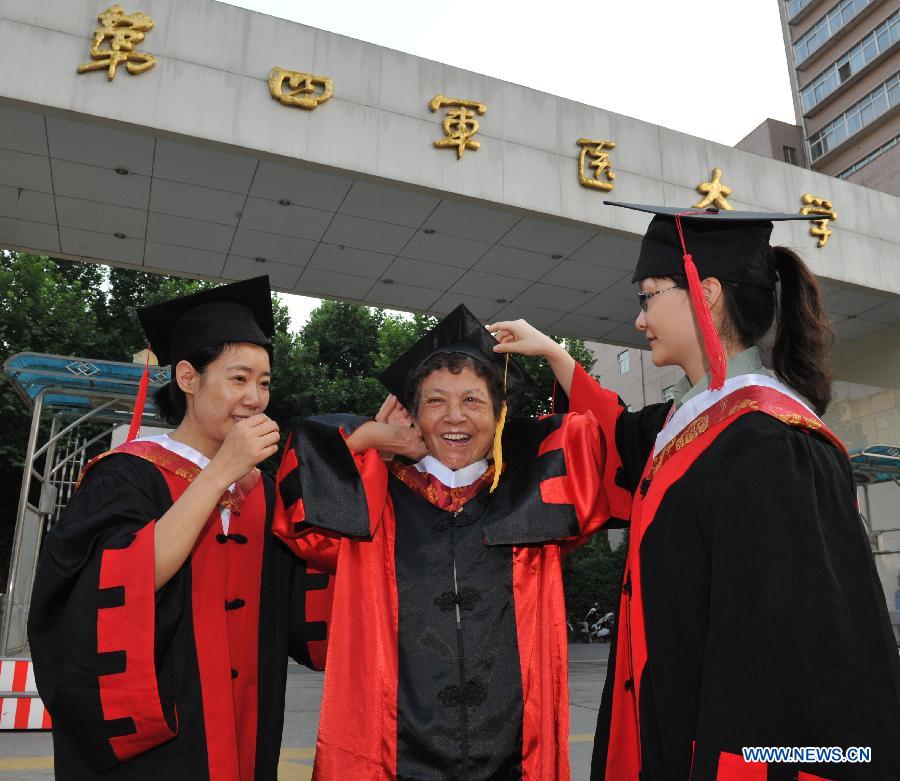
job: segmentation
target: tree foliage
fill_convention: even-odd
[[[590,607],[596,604],[601,615],[610,612],[619,613],[619,598],[628,540],[614,550],[611,549],[607,531],[599,531],[585,545],[571,553],[563,561],[563,571],[567,612],[577,631],[577,623],[583,620]]]

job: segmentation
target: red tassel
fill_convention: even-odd
[[[684,266],[693,307],[703,338],[705,351],[709,365],[710,373],[709,390],[718,390],[723,386],[726,375],[726,356],[705,300],[697,269],[691,254],[687,252],[682,231],[680,215],[676,215],[676,224],[682,245]]]
[[[133,414],[128,434],[126,438],[126,442],[130,442],[138,436],[141,426],[149,383],[149,365],[150,351],[148,347],[145,367],[140,381]]]

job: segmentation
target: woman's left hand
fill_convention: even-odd
[[[414,426],[414,420],[408,411],[399,401],[395,395],[391,394],[385,400],[375,417],[376,422],[408,427]]]

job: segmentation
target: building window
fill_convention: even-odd
[[[841,85],[868,65],[900,39],[900,11],[897,11],[846,53],[829,66],[800,91],[803,113],[807,113]]]
[[[629,362],[630,354],[628,350],[620,352],[617,356],[617,360],[619,373],[621,376],[629,371]]]
[[[674,401],[674,392],[676,386],[672,385],[667,387],[662,390],[662,394],[663,402]]]
[[[795,64],[799,65],[815,52],[862,11],[867,6],[875,0],[842,0],[834,6],[820,19],[798,40],[793,45]]]
[[[796,148],[789,146],[783,146],[783,158],[785,162],[794,165],[799,165],[799,160],[797,150]]]
[[[787,17],[789,20],[794,18],[801,11],[813,1],[811,0],[786,0],[787,13]]]
[[[808,139],[809,159],[814,161],[839,146],[850,137],[900,103],[900,72],[898,72],[834,120]]]
[[[878,148],[874,150],[837,175],[837,178],[846,179],[861,170],[883,154],[895,146],[900,142],[900,135],[893,137],[893,138]]]

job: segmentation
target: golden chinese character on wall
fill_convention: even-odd
[[[149,16],[141,12],[126,14],[121,6],[113,5],[97,16],[101,26],[95,30],[90,56],[95,61],[78,66],[79,73],[106,69],[108,80],[114,80],[117,66],[124,63],[129,73],[135,75],[142,73],[154,67],[157,58],[147,53],[135,51],[135,47],[143,41],[146,33],[153,29],[153,21]]]
[[[810,235],[818,238],[817,247],[821,248],[825,246],[833,232],[828,227],[829,222],[838,220],[838,216],[834,209],[830,200],[813,195],[805,192],[801,197],[802,207],[799,214],[806,215],[816,215],[820,218],[812,220],[809,231]]]
[[[488,109],[485,104],[476,101],[453,98],[438,94],[428,104],[431,112],[435,112],[442,107],[448,109],[442,124],[445,138],[435,141],[434,146],[438,148],[456,148],[457,154],[459,160],[466,150],[476,150],[480,148],[480,142],[471,139],[478,132],[479,124],[475,118],[476,114],[484,115]]]
[[[286,106],[297,107],[308,110],[312,110],[332,97],[333,91],[333,82],[331,78],[287,70],[276,66],[270,72],[268,80],[269,91],[273,99],[277,100]]]
[[[694,208],[705,209],[712,206],[720,210],[734,210],[734,207],[729,203],[727,199],[732,193],[732,189],[721,182],[722,170],[717,167],[712,170],[712,177],[710,182],[703,182],[696,186],[697,191],[706,196],[694,205]]]
[[[608,192],[614,189],[614,181],[617,175],[612,169],[612,165],[609,159],[609,150],[615,149],[616,145],[615,141],[595,140],[580,138],[576,144],[581,147],[578,159],[578,173],[579,183],[585,187],[598,189]],[[594,170],[590,175],[586,170],[587,158],[591,158],[588,167]]]

